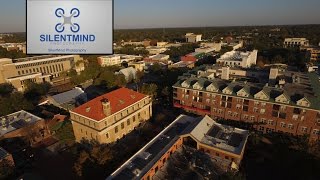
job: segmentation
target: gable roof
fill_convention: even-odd
[[[54,100],[55,101],[59,104],[63,104],[71,101],[84,94],[84,91],[80,88],[77,87],[69,91],[62,93],[52,96],[52,97]]]
[[[121,88],[111,92],[98,97],[78,107],[71,111],[83,116],[99,121],[105,118],[106,117],[104,113],[103,114],[103,109],[101,101],[104,99],[108,99],[110,103],[111,109],[111,113],[113,114],[137,102],[146,97],[148,97],[145,95],[126,88]]]

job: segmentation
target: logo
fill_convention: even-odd
[[[75,33],[79,32],[80,28],[79,24],[77,23],[73,23],[72,20],[80,16],[80,10],[77,8],[75,8],[71,9],[70,14],[71,15],[67,16],[66,17],[64,9],[60,8],[57,8],[55,11],[55,15],[59,18],[63,18],[63,23],[60,23],[56,24],[55,29],[58,33],[62,33],[65,29],[65,26],[68,25],[70,26],[70,30]]]

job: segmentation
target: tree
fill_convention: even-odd
[[[157,85],[152,83],[153,84],[144,84],[141,89],[141,92],[144,94],[150,95],[153,99],[154,98],[157,96],[157,92],[158,88]]]
[[[33,104],[25,98],[23,94],[19,92],[15,92],[6,97],[0,98],[0,107],[1,111],[0,112],[0,116],[6,115],[23,109],[24,110],[33,110],[34,108]]]
[[[2,159],[1,161],[0,159],[0,179],[5,179],[9,178],[9,176],[13,174],[14,170],[14,167],[10,161],[6,159]]]
[[[225,54],[225,53],[233,50],[233,47],[229,46],[223,46],[220,51],[220,52],[221,55]]]
[[[145,72],[141,71],[138,70],[136,74],[136,80],[135,78],[136,83],[140,82],[144,75],[144,73]]]
[[[114,84],[119,87],[124,87],[127,83],[127,82],[124,75],[122,74],[118,74],[120,75],[116,75]]]
[[[280,55],[276,55],[272,60],[273,63],[283,63],[284,61],[283,57]]]
[[[15,89],[13,85],[9,83],[2,83],[4,84],[0,84],[0,96],[4,96],[3,97],[8,95],[12,93]]]

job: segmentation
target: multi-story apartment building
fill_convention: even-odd
[[[174,106],[201,115],[207,114],[215,118],[253,123],[256,128],[264,133],[277,132],[282,132],[294,135],[302,135],[307,134],[313,139],[318,139],[320,132],[320,91],[318,90],[320,86],[319,78],[316,73],[303,73],[288,71],[281,71],[276,68],[271,68],[270,73],[270,83],[265,85],[260,83],[253,83],[234,79],[233,81],[214,78],[183,77],[173,86]]]
[[[121,88],[98,97],[70,111],[71,118],[75,137],[77,142],[79,142],[84,139],[87,140],[95,140],[101,143],[110,143],[118,140],[130,132],[141,123],[147,120],[149,120],[152,115],[152,102],[150,97],[126,88]]]
[[[249,52],[231,51],[224,54],[218,59],[217,60],[217,64],[219,64],[232,67],[241,67],[246,68],[251,67],[251,66],[256,64],[257,56],[258,51],[256,50],[251,51],[253,52]]]
[[[228,171],[233,167],[237,168],[240,164],[243,156],[248,136],[248,131],[219,124],[209,117],[208,116],[196,118],[184,115],[181,115],[175,120],[127,161],[118,169],[107,178],[107,180],[112,179],[140,179],[147,180],[152,179],[157,176],[163,166],[172,165],[167,163],[173,153],[180,149],[184,145],[205,153],[219,165],[223,170]]]
[[[316,61],[320,60],[320,47],[316,46],[312,46],[314,47],[301,47],[300,49],[308,51],[310,59],[310,61]]]
[[[12,59],[4,58],[0,59],[0,83],[5,83],[7,82],[12,84],[16,88],[20,91],[23,91],[25,88],[25,82],[30,81],[38,83],[45,82],[50,82],[52,78],[58,77],[62,72],[69,71],[74,68],[78,72],[84,70],[84,65],[80,56],[76,55],[56,56],[58,55],[46,55],[44,56],[38,56],[16,59]]]
[[[309,46],[309,40],[308,40],[305,38],[285,38],[284,42],[284,46],[285,48],[292,47],[308,46]]]

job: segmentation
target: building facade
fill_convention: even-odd
[[[44,56],[38,56],[16,59],[10,59],[6,58],[0,59],[0,83],[11,83],[16,89],[20,91],[24,91],[26,82],[29,81],[37,83],[46,82],[51,82],[51,79],[54,78],[59,77],[62,72],[66,72],[74,69],[78,72],[84,70],[84,65],[82,62],[83,59],[80,56],[76,55],[59,56],[53,55],[46,55]]]
[[[285,48],[292,47],[296,47],[305,46],[305,47],[309,46],[309,40],[308,40],[305,38],[285,38],[284,42],[284,46]]]
[[[281,132],[294,135],[309,135],[311,139],[318,139],[320,132],[320,120],[319,99],[320,95],[317,89],[320,85],[318,77],[315,73],[307,73],[309,74],[299,73],[287,72],[284,74],[276,76],[275,82],[271,82],[272,76],[270,78],[270,83],[265,85],[258,83],[250,83],[246,81],[235,81],[224,80],[217,78],[210,79],[206,78],[188,77],[182,78],[173,86],[174,106],[199,115],[209,115],[215,118],[253,123],[255,128],[260,131],[266,133],[277,132]]]
[[[126,88],[121,88],[98,97],[70,111],[71,118],[75,137],[77,142],[84,140],[94,140],[100,143],[110,143],[118,140],[130,132],[141,123],[150,119],[152,115],[152,102],[150,97]]]

